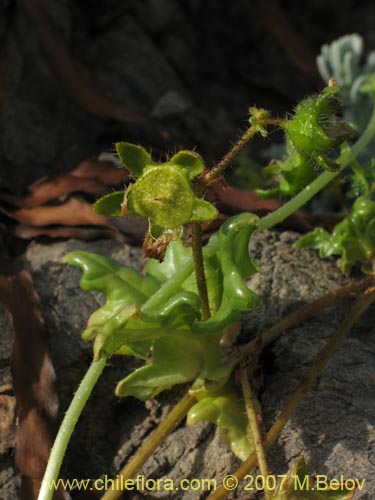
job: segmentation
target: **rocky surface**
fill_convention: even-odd
[[[374,308],[371,308],[329,363],[269,453],[271,473],[283,474],[293,460],[303,454],[312,473],[338,477],[366,479],[364,491],[356,493],[355,499],[372,500],[375,493],[375,377],[375,359],[373,318]],[[98,307],[100,296],[81,291],[78,287],[80,271],[60,264],[61,257],[70,250],[83,249],[103,253],[130,265],[142,266],[138,251],[112,242],[103,241],[90,244],[76,241],[69,241],[51,245],[31,244],[23,259],[23,263],[33,276],[35,286],[41,298],[41,309],[48,328],[50,349],[57,376],[57,386],[61,402],[60,415],[64,413],[74,390],[90,362],[90,346],[80,341],[80,334],[91,311]],[[114,383],[135,365],[130,358],[111,360],[92,396],[79,423],[63,466],[64,475],[71,478],[95,478],[106,473],[115,474],[156,426],[180,394],[178,390],[163,394],[155,401],[144,404],[132,399],[117,400],[113,394]],[[344,280],[333,259],[321,261],[313,251],[298,251],[290,248],[296,234],[267,232],[252,239],[251,247],[262,267],[262,272],[251,279],[249,286],[263,297],[263,305],[257,310],[244,316],[242,340],[261,331],[295,308],[339,286]],[[264,355],[263,374],[264,381],[261,394],[266,426],[270,425],[289,396],[303,378],[315,356],[334,333],[349,306],[345,304],[322,313],[305,324],[284,334]],[[219,440],[217,433],[212,426],[203,424],[195,427],[180,426],[147,462],[142,471],[147,477],[180,479],[185,478],[216,478],[219,485],[222,477],[235,469],[240,464]],[[11,466],[12,440],[8,435],[6,450],[1,450],[0,498],[16,500],[17,478]],[[9,352],[10,326],[2,313],[1,375],[9,378],[7,359]],[[174,492],[173,498],[191,500],[205,497],[201,491]],[[171,498],[170,491],[142,492],[142,498]],[[242,484],[234,495],[243,500],[250,498]],[[140,498],[134,491],[128,498]]]

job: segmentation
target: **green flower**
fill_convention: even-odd
[[[97,213],[109,216],[117,216],[129,214],[137,214],[149,220],[152,236],[158,236],[167,230],[175,229],[187,223],[205,221],[215,219],[219,213],[213,205],[196,196],[192,185],[194,178],[204,171],[204,163],[199,154],[191,151],[181,151],[173,156],[170,160],[164,163],[158,163],[153,161],[149,153],[142,147],[124,142],[116,143],[116,149],[122,164],[136,177],[136,182],[130,185],[127,190],[109,194],[96,202],[94,208]]]
[[[297,105],[294,115],[291,119],[284,121],[281,125],[288,135],[291,142],[295,148],[301,155],[311,159],[327,170],[338,170],[339,166],[333,160],[326,156],[328,154],[345,140],[351,136],[353,132],[347,126],[344,122],[337,117],[341,107],[336,95],[339,90],[336,86],[325,87],[319,96],[305,99]]]

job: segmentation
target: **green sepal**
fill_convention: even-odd
[[[287,150],[289,154],[285,159],[276,161],[264,168],[262,172],[266,177],[273,177],[278,184],[278,186],[269,190],[259,189],[256,190],[257,195],[264,198],[277,197],[281,196],[284,197],[292,196],[298,193],[316,178],[318,173],[314,166],[313,160],[301,155],[300,153],[292,148],[289,141],[287,141]]]
[[[355,490],[326,488],[323,488],[316,483],[312,476],[310,476],[303,457],[300,457],[292,466],[288,472],[287,477],[282,479],[279,484],[276,491],[272,496],[272,500],[350,500],[355,495]]]
[[[204,200],[197,198],[193,206],[192,213],[190,219],[191,222],[201,222],[215,220],[218,216],[218,210],[210,203]]]
[[[245,460],[253,450],[253,443],[246,415],[244,404],[238,392],[231,382],[228,382],[218,390],[212,391],[201,390],[193,394],[199,400],[189,411],[187,417],[187,424],[192,425],[204,421],[208,421],[213,423],[219,427],[222,441],[229,445],[233,453],[242,460]]]
[[[306,98],[297,105],[294,114],[291,119],[285,120],[281,123],[281,127],[285,130],[291,142],[296,150],[302,155],[312,159],[325,169],[332,170],[333,164],[330,159],[323,156],[323,153],[329,153],[347,139],[353,135],[353,130],[347,127],[345,123],[337,118],[341,106],[336,96],[339,90],[336,86],[326,87],[319,96]]]
[[[129,143],[125,142],[117,142],[115,146],[117,153],[121,162],[124,167],[137,177],[138,177],[142,174],[143,170],[146,166],[155,165],[150,155],[143,147]]]
[[[197,153],[193,151],[180,151],[171,158],[168,163],[176,165],[184,169],[186,175],[189,181],[193,180],[197,176],[202,173],[205,167],[202,157]]]
[[[121,206],[124,200],[125,190],[119,191],[108,194],[97,200],[93,205],[93,209],[97,214],[102,215],[109,217],[118,217],[122,215],[122,208]]]

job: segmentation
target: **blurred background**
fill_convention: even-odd
[[[340,0],[308,0],[301,2],[286,0],[223,0],[187,0],[180,2],[169,0],[18,0],[0,0],[0,187],[20,193],[33,182],[47,175],[54,175],[74,167],[78,162],[113,149],[113,142],[120,140],[134,141],[152,149],[156,155],[177,148],[195,148],[211,163],[218,160],[245,127],[248,107],[255,104],[281,115],[292,108],[296,101],[324,85],[314,63],[322,44],[345,34],[356,32],[364,37],[366,51],[375,47],[375,7],[372,1]]]

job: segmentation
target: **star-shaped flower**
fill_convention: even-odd
[[[119,141],[115,146],[121,162],[136,178],[136,182],[130,185],[127,190],[109,194],[96,202],[94,208],[97,213],[109,216],[115,216],[136,214],[148,219],[150,226],[150,231],[153,236],[158,236],[167,230],[177,229],[187,223],[205,221],[215,219],[218,213],[214,206],[196,195],[192,185],[194,178],[203,172],[204,164],[200,155],[191,151],[180,151],[166,162],[160,163],[153,161],[150,155],[143,147]]]

